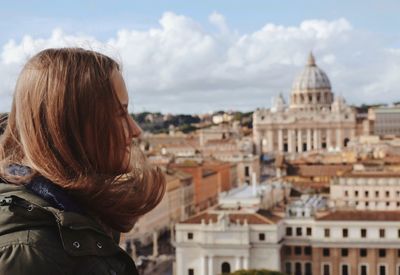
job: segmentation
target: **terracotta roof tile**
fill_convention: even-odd
[[[362,211],[351,210],[347,211],[337,211],[329,213],[327,215],[317,218],[317,220],[324,221],[400,221],[400,211]]]

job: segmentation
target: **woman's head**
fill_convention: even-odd
[[[0,157],[5,165],[12,163],[24,164],[32,168],[35,172],[48,178],[57,184],[69,190],[79,192],[75,195],[82,201],[111,192],[115,196],[123,189],[132,195],[128,201],[135,197],[133,193],[150,191],[154,187],[161,188],[157,196],[148,194],[152,199],[143,203],[149,207],[154,207],[161,199],[164,188],[164,181],[160,172],[147,166],[139,150],[132,149],[132,138],[140,136],[140,129],[128,113],[128,94],[117,63],[112,59],[94,51],[72,48],[44,50],[29,60],[18,77],[12,109],[9,115],[7,128],[0,142]],[[125,190],[128,186],[132,189],[137,188],[136,192]],[[99,208],[93,210],[99,213]],[[3,170],[3,176],[7,176]],[[112,226],[116,227],[112,221]]]

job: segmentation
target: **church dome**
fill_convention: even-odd
[[[311,52],[308,59],[308,63],[302,72],[298,75],[293,84],[293,92],[300,92],[304,90],[313,89],[331,89],[331,85],[329,79],[324,71],[316,65],[314,57]]]
[[[312,53],[310,53],[307,64],[303,70],[296,78],[294,82],[292,87],[291,104],[291,108],[298,108],[317,109],[330,106],[333,101],[333,95],[331,91],[331,85],[328,77],[325,72],[316,65],[315,59]]]

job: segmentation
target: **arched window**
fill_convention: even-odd
[[[227,262],[223,262],[221,266],[221,270],[222,274],[227,274],[231,272],[231,268],[229,263]]]
[[[348,147],[347,146],[349,142],[349,138],[345,138],[343,144],[344,142],[344,147]]]

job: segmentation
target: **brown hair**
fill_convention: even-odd
[[[118,116],[121,106],[114,90],[110,76],[114,70],[119,70],[119,65],[112,59],[98,52],[75,48],[45,49],[29,60],[23,69],[17,82],[14,98],[6,129],[0,140],[0,176],[10,182],[18,184],[25,183],[35,175],[42,175],[68,191],[83,207],[113,229],[125,232],[131,229],[138,217],[154,208],[161,200],[165,191],[165,178],[160,169],[152,167],[147,163],[142,153],[136,146],[132,145],[130,171],[120,172],[124,151],[119,149],[127,145],[121,120]],[[32,175],[16,177],[7,173],[7,167],[11,164],[26,165],[32,169]]]

